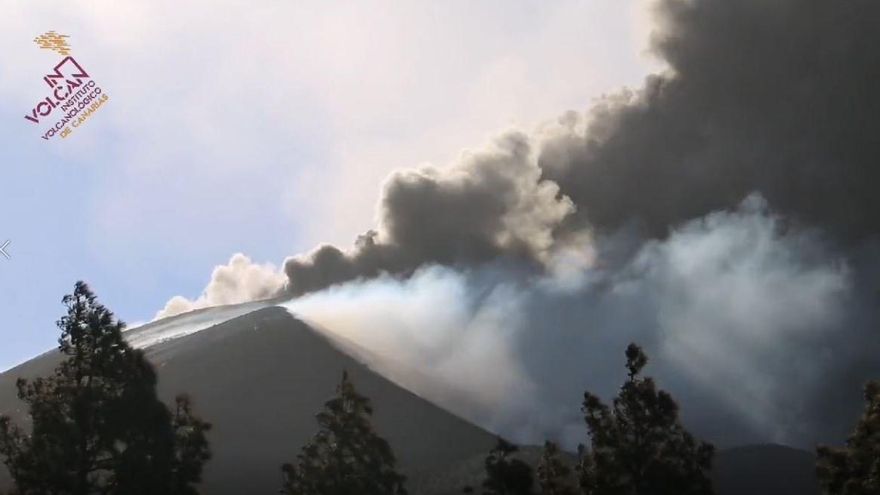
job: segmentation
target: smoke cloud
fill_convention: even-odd
[[[381,272],[408,274],[423,263],[470,264],[505,257],[542,261],[564,233],[589,229],[608,234],[633,223],[645,237],[664,237],[675,225],[717,210],[733,208],[746,196],[756,191],[791,221],[818,227],[843,240],[857,240],[876,235],[880,226],[880,198],[875,189],[880,177],[875,158],[880,156],[880,98],[872,83],[880,77],[880,32],[870,23],[880,12],[877,2],[779,1],[665,0],[656,3],[657,28],[653,36],[652,51],[669,65],[666,73],[650,76],[642,88],[604,97],[585,117],[570,111],[555,127],[530,135],[510,134],[500,138],[495,149],[469,156],[450,169],[403,171],[388,178],[380,203],[381,221],[377,231],[364,234],[351,252],[325,245],[308,256],[289,259],[285,265],[290,293],[297,295],[350,279],[375,277]],[[531,155],[538,148],[537,166]]]
[[[629,340],[644,344],[654,361],[650,371],[681,400],[687,420],[701,433],[723,444],[775,440],[801,445],[839,440],[858,409],[861,383],[880,374],[878,309],[880,198],[875,189],[880,180],[880,97],[873,85],[880,77],[880,33],[872,21],[880,17],[880,3],[871,1],[789,0],[662,0],[655,2],[656,27],[650,50],[667,65],[665,72],[648,77],[643,86],[603,97],[585,114],[573,111],[532,133],[507,132],[485,150],[469,153],[449,167],[397,171],[386,180],[378,203],[379,223],[350,249],[327,246],[285,260],[282,274],[242,261],[218,275],[198,301],[172,300],[164,311],[286,294],[292,311],[387,358],[380,365],[400,382],[487,426],[521,439],[571,438],[578,425],[576,401],[584,387],[609,396],[622,379],[621,352]],[[419,373],[439,378],[440,387]]]
[[[553,245],[553,230],[574,209],[570,199],[560,196],[556,183],[542,180],[529,137],[519,132],[509,132],[499,137],[490,149],[465,154],[459,162],[443,170],[432,168],[400,171],[389,177],[383,189],[378,230],[369,232],[360,237],[354,249],[346,252],[332,246],[322,246],[309,255],[286,260],[284,269],[288,277],[288,291],[295,296],[352,279],[375,277],[381,273],[408,274],[424,264],[466,265],[507,257],[539,265],[545,262]]]
[[[785,231],[780,218],[770,213],[761,197],[752,196],[733,212],[718,212],[676,228],[666,240],[646,243],[626,266],[607,271],[595,266],[578,269],[576,285],[571,278],[545,275],[526,283],[504,266],[487,265],[471,270],[457,270],[435,265],[425,266],[407,280],[386,276],[373,280],[346,284],[293,300],[287,307],[295,315],[363,347],[377,356],[371,364],[407,387],[480,424],[527,443],[553,437],[572,447],[584,439],[577,402],[585,388],[610,397],[624,379],[623,350],[629,341],[642,343],[653,360],[648,372],[681,400],[685,420],[698,432],[724,445],[771,440],[804,446],[843,433],[858,406],[859,386],[855,382],[845,404],[829,402],[824,384],[849,380],[853,361],[867,362],[880,351],[879,339],[846,328],[847,316],[863,312],[849,265],[832,254],[813,231]]]
[[[582,132],[578,132],[577,119],[567,118],[568,131],[546,145],[539,160],[547,178],[556,182],[578,207],[576,225],[588,225],[610,231],[634,220],[652,236],[664,236],[671,226],[719,209],[730,208],[751,192],[763,194],[772,208],[798,221],[821,226],[835,235],[856,238],[876,235],[880,226],[880,197],[875,193],[880,171],[875,165],[880,152],[880,96],[873,83],[880,75],[880,34],[870,20],[880,14],[880,4],[871,1],[785,0],[775,1],[667,0],[656,3],[657,28],[653,35],[652,51],[669,65],[666,73],[649,77],[642,89],[609,97],[590,112]]]
[[[228,264],[215,267],[209,283],[201,295],[193,301],[181,296],[176,296],[167,302],[164,308],[157,313],[155,319],[168,317],[206,307],[239,303],[267,299],[279,293],[284,287],[285,279],[272,264],[255,264],[245,254],[237,253],[231,257]]]
[[[657,24],[651,50],[669,66],[667,72],[649,77],[642,88],[604,97],[585,117],[570,111],[556,125],[530,136],[514,133],[501,137],[494,149],[468,156],[451,168],[402,171],[390,176],[383,190],[378,231],[364,234],[351,252],[325,245],[308,256],[289,259],[285,265],[290,293],[297,295],[347,280],[374,277],[382,272],[406,275],[425,262],[458,265],[510,257],[542,262],[555,245],[569,240],[563,233],[589,229],[608,234],[633,223],[645,237],[662,237],[678,224],[720,209],[732,209],[749,194],[759,192],[773,208],[792,221],[820,227],[840,239],[857,240],[876,235],[880,226],[879,167],[880,98],[872,83],[880,78],[880,33],[870,20],[880,14],[880,4],[865,0],[842,3],[825,0],[799,0],[726,2],[722,0],[666,0],[655,3]],[[537,166],[531,154],[538,148]]]

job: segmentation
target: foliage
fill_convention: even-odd
[[[59,347],[63,360],[49,377],[17,381],[18,396],[28,408],[31,431],[27,434],[8,417],[0,417],[0,452],[16,484],[16,494],[123,495],[196,493],[191,485],[199,481],[202,465],[210,456],[205,433],[211,425],[192,416],[187,398],[179,398],[177,414],[173,416],[156,395],[157,376],[141,351],[131,348],[121,335],[125,325],[97,300],[86,284],[78,281],[73,293],[62,298],[68,313],[57,322],[61,332]]]
[[[346,372],[344,372],[335,397],[325,403],[324,409],[317,416],[319,431],[298,456],[297,465],[285,464],[282,468],[285,477],[282,493],[294,495],[406,495],[403,485],[405,478],[395,470],[396,459],[388,442],[377,435],[370,422],[373,411],[370,400],[356,391]]]
[[[704,495],[713,493],[709,476],[714,450],[712,445],[695,440],[678,421],[678,406],[669,394],[656,388],[653,379],[639,376],[647,361],[647,357],[637,345],[631,343],[626,350],[628,377],[610,408],[592,394],[586,391],[582,409],[591,439],[591,451],[582,454],[578,468],[580,485],[585,495]]]
[[[517,446],[499,437],[496,445],[490,452],[484,462],[486,477],[482,484],[483,490],[483,495],[533,495],[533,482],[532,466],[512,456],[519,450]],[[473,488],[468,486],[463,489],[464,493],[473,493]]]
[[[542,495],[576,495],[576,490],[573,483],[572,470],[562,458],[561,454],[557,445],[553,442],[547,441],[544,446],[543,454],[537,468],[537,476]]]
[[[817,471],[822,492],[827,495],[880,495],[880,381],[869,382],[865,389],[866,408],[863,415],[843,448],[836,448],[825,446],[819,447],[817,451],[818,456]]]

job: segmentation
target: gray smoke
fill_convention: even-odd
[[[857,239],[876,235],[880,226],[880,197],[875,189],[880,177],[877,161],[880,156],[880,95],[874,83],[880,78],[880,33],[874,21],[880,14],[880,3],[869,0],[739,0],[663,0],[656,5],[657,29],[653,35],[652,51],[670,66],[666,73],[649,77],[641,90],[608,97],[590,113],[585,132],[566,132],[544,147],[540,161],[545,177],[557,183],[579,208],[571,223],[612,231],[633,220],[651,236],[664,236],[672,225],[721,209],[731,208],[753,191],[764,195],[772,208],[793,220],[819,226],[842,238]]]
[[[879,371],[880,339],[864,323],[877,320],[876,312],[861,297],[860,277],[812,230],[788,231],[760,196],[751,196],[732,212],[716,212],[674,229],[666,240],[644,243],[626,264],[607,269],[598,266],[568,267],[570,271],[524,279],[504,264],[491,263],[465,270],[427,264],[406,280],[387,276],[337,286],[293,300],[287,307],[295,314],[380,356],[371,365],[410,389],[482,425],[520,441],[538,443],[549,437],[572,447],[586,438],[577,402],[585,388],[609,398],[624,379],[623,350],[629,341],[640,342],[652,358],[648,371],[680,401],[686,423],[698,434],[724,446],[772,441],[810,448],[815,441],[840,441],[859,409],[861,381]]]
[[[880,374],[880,291],[880,197],[875,190],[880,180],[880,97],[873,86],[880,78],[880,3],[872,0],[658,0],[652,52],[667,64],[665,72],[648,77],[643,87],[606,96],[584,115],[572,111],[534,133],[507,132],[488,150],[467,155],[449,168],[398,171],[383,184],[377,228],[361,236],[351,250],[328,246],[285,261],[286,294],[296,296],[292,310],[376,352],[394,356],[402,366],[387,371],[428,396],[437,391],[401,369],[426,369],[466,397],[437,395],[441,403],[497,431],[536,441],[545,436],[564,438],[577,426],[577,399],[585,387],[609,396],[621,379],[621,351],[630,339],[643,343],[653,358],[651,372],[682,401],[687,420],[698,432],[723,443],[776,440],[807,446],[818,440],[839,440],[859,410],[861,383]]]
[[[542,180],[529,138],[522,133],[510,132],[499,137],[491,149],[465,155],[456,165],[442,170],[428,168],[395,172],[386,182],[380,204],[380,227],[361,236],[352,251],[346,252],[332,246],[322,246],[308,256],[289,259],[284,265],[289,281],[287,290],[296,295],[324,288],[333,284],[358,278],[372,278],[381,273],[408,274],[425,263],[437,263],[453,266],[468,265],[506,257],[538,266],[545,261],[553,244],[553,231],[573,209],[570,199],[560,196],[556,183]]]
[[[661,237],[682,222],[737,205],[746,196],[756,191],[791,221],[817,226],[844,241],[874,236],[880,227],[880,197],[875,190],[880,177],[877,159],[880,155],[880,97],[873,84],[880,79],[880,34],[872,20],[880,17],[880,3],[867,0],[779,0],[775,1],[665,0],[656,3],[657,26],[651,50],[669,66],[665,73],[648,77],[643,88],[606,97],[583,118],[569,112],[554,131],[528,137],[518,133],[502,138],[498,149],[465,159],[450,170],[403,171],[389,178],[380,201],[381,222],[377,232],[366,233],[351,252],[326,245],[308,256],[286,262],[290,293],[301,294],[347,280],[374,277],[381,272],[408,274],[424,263],[468,265],[504,256],[536,262],[565,233],[589,228],[607,234],[631,224],[648,237]],[[533,143],[539,142],[539,169],[530,164]],[[577,211],[558,226],[572,201]]]

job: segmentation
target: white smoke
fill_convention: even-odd
[[[514,347],[523,329],[518,323],[523,316],[518,302],[525,294],[505,284],[492,287],[476,301],[466,274],[439,265],[421,268],[411,279],[401,280],[385,276],[369,281],[348,283],[296,299],[285,305],[295,316],[355,343],[380,357],[369,364],[407,388],[493,429],[500,429],[499,421],[510,420],[511,411],[498,406],[512,406],[512,398],[534,395],[529,377],[518,361]],[[442,393],[451,391],[451,396],[431,396],[438,390]],[[442,384],[437,390],[435,379]]]
[[[877,178],[877,92],[863,84],[879,66],[871,42],[880,32],[865,22],[880,4],[841,9],[834,2],[781,1],[769,18],[762,2],[657,2],[661,23],[650,48],[670,69],[647,78],[643,86],[600,99],[584,119],[572,112],[534,134],[506,133],[494,144],[447,167],[395,172],[386,182],[378,206],[378,224],[349,249],[327,245],[285,261],[288,295],[307,295],[289,304],[292,311],[386,358],[388,372],[404,384],[491,428],[527,440],[569,435],[580,422],[576,404],[584,387],[608,398],[622,379],[622,351],[630,340],[643,344],[653,361],[648,370],[682,402],[684,418],[706,437],[726,444],[773,440],[809,445],[816,440],[837,441],[860,404],[858,390],[863,381],[880,373],[877,294],[880,277]],[[253,268],[249,261],[216,273],[204,295],[194,301],[175,297],[161,315],[207,305],[264,297],[283,284],[273,267]],[[840,41],[822,57],[815,57],[816,33]],[[438,376],[446,386],[427,385],[425,376]],[[841,94],[859,95],[857,106]],[[464,399],[446,391],[464,390]]]
[[[372,364],[407,387],[488,428],[527,443],[555,437],[570,446],[584,440],[580,434],[579,401],[584,388],[610,396],[623,379],[623,349],[630,340],[644,345],[653,361],[647,371],[681,400],[685,417],[698,432],[722,441],[737,442],[752,434],[756,440],[797,441],[814,426],[808,409],[817,383],[831,367],[820,355],[831,340],[838,346],[859,345],[834,340],[834,332],[849,297],[849,273],[845,264],[825,255],[820,241],[807,231],[786,231],[759,197],[750,197],[735,212],[719,212],[683,225],[666,240],[645,244],[625,267],[607,270],[582,262],[576,275],[568,270],[526,281],[495,265],[466,271],[437,266],[424,267],[406,281],[388,276],[340,285],[296,299],[287,305],[291,312],[383,357]],[[464,395],[455,397],[437,391],[458,390]],[[741,424],[730,424],[728,416],[740,418]],[[723,418],[725,432],[713,424]],[[438,389],[433,378],[444,382]]]
[[[226,265],[215,266],[210,281],[200,296],[192,301],[182,296],[175,296],[166,303],[165,307],[156,314],[155,319],[168,317],[206,307],[255,301],[275,296],[283,288],[287,278],[272,264],[257,264],[244,254],[235,253]]]

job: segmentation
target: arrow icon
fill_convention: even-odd
[[[7,252],[7,249],[11,243],[11,240],[7,240],[1,245],[0,246],[0,255],[1,255],[8,259],[11,259],[11,255]]]

